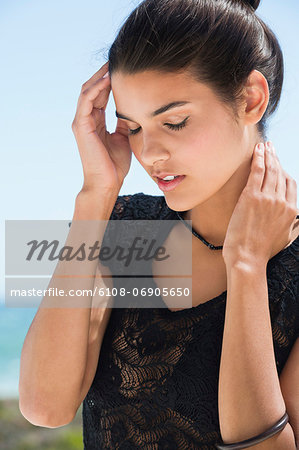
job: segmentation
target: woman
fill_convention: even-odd
[[[27,345],[23,353],[23,378],[19,385],[25,387],[26,373],[40,358],[30,354],[30,343],[40,341],[48,326],[55,321],[61,342],[74,336],[79,326],[82,343],[80,355],[76,343],[72,362],[65,363],[66,351],[61,350],[60,361],[46,337],[40,345],[40,356],[46,348],[54,354],[55,388],[42,389],[42,382],[36,381],[35,398],[43,396],[45,406],[35,406],[23,393],[22,411],[33,422],[47,426],[59,426],[71,421],[83,400],[83,434],[85,449],[174,449],[251,448],[294,449],[298,440],[298,391],[296,384],[299,363],[298,318],[298,256],[299,248],[296,182],[281,167],[272,144],[266,140],[266,122],[279,103],[283,79],[283,59],[280,47],[273,33],[255,13],[259,1],[219,0],[145,0],[133,11],[120,30],[109,52],[109,61],[83,85],[73,126],[84,169],[84,186],[77,197],[72,226],[79,220],[118,220],[127,219],[178,220],[165,240],[166,247],[175,244],[182,226],[192,220],[192,291],[192,308],[170,308],[166,296],[157,308],[112,308],[92,308],[89,315],[80,310],[72,312],[72,320],[67,320],[62,311],[38,311],[35,329],[26,337]],[[117,195],[130,168],[132,152],[146,171],[165,193],[159,197],[139,193],[126,196]],[[105,110],[111,89],[115,99],[118,121],[115,133],[107,133],[105,123]],[[47,371],[38,366],[45,385]],[[172,181],[160,180],[169,175],[178,177]],[[153,278],[156,286],[162,286],[161,278]],[[104,269],[92,268],[101,275]],[[55,392],[55,402],[49,400]]]

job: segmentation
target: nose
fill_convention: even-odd
[[[147,139],[143,141],[143,146],[140,154],[140,158],[145,165],[153,167],[157,160],[158,161],[165,161],[169,159],[170,155],[169,151],[159,142],[152,140],[151,140],[147,138]]]

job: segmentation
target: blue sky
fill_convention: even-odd
[[[72,219],[75,198],[82,186],[83,176],[79,154],[71,128],[81,87],[105,61],[100,50],[109,48],[122,22],[139,1],[113,0],[107,2],[88,0],[83,1],[67,0],[38,1],[26,0],[2,0],[0,4],[0,48],[1,52],[0,95],[1,197],[0,225],[2,238],[0,248],[2,257],[0,261],[0,297],[4,297],[4,219]],[[262,0],[258,13],[275,32],[281,44],[285,59],[285,83],[279,109],[271,121],[268,136],[274,142],[282,167],[299,183],[299,162],[297,138],[299,93],[299,63],[298,52],[299,30],[299,15],[298,0]],[[130,171],[119,194],[142,192],[154,195],[164,195],[133,157]],[[109,131],[113,131],[116,123],[114,103],[111,95],[107,112],[107,126]]]

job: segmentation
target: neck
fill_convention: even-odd
[[[187,220],[192,220],[192,228],[207,241],[215,246],[222,246],[224,242],[228,226],[235,207],[244,188],[245,188],[251,168],[251,159],[248,159],[243,163],[221,189],[215,194],[203,203],[196,206],[184,214],[183,218]]]

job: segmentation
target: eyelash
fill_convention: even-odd
[[[189,115],[184,121],[178,124],[166,124],[168,123],[164,124],[169,128],[173,130],[179,130],[185,127],[189,118]],[[134,130],[130,129],[129,130],[129,135],[134,135],[138,133],[141,128],[141,127],[138,128]]]

